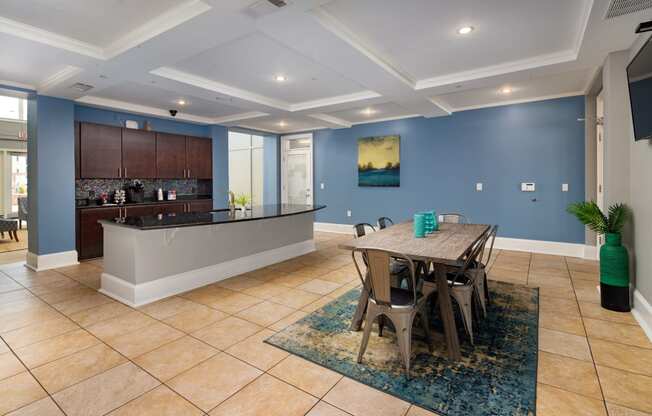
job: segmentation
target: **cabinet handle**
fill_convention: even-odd
[[[188,170],[188,178],[190,178],[191,177],[190,170],[189,168]]]
[[[124,177],[127,178],[127,168],[123,168],[124,170]]]

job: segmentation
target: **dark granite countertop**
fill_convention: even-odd
[[[113,224],[135,229],[144,230],[148,230],[194,226],[231,223],[264,219],[294,215],[312,212],[325,208],[325,205],[270,204],[268,205],[254,206],[244,214],[240,210],[236,210],[233,216],[228,209],[222,209],[204,213],[196,212],[192,213],[163,214],[156,216],[128,216],[122,219],[106,220],[100,222]]]
[[[152,198],[145,198],[143,202],[133,203],[135,202],[128,202],[124,204],[120,205],[109,203],[111,204],[101,204],[97,201],[90,201],[88,205],[76,206],[76,208],[80,209],[84,209],[118,207],[118,206],[123,207],[143,205],[154,204],[159,204],[180,202],[184,202],[200,200],[205,200],[212,199],[212,195],[178,195],[176,200],[164,200],[160,201],[156,199]]]

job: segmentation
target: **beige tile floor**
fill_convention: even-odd
[[[359,284],[348,253],[336,249],[338,242],[348,236],[321,233],[316,235],[318,252],[214,284],[134,310],[97,293],[102,265],[101,259],[57,270],[35,273],[16,263],[0,267],[0,415],[187,415],[344,416],[351,415],[424,416],[433,414],[261,342],[266,338]],[[541,287],[538,388],[538,416],[591,415],[633,416],[652,415],[652,345],[630,314],[618,314],[599,308],[597,263],[572,258],[502,251],[491,260],[490,279]],[[17,261],[13,256],[0,261]]]

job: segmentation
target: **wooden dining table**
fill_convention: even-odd
[[[447,266],[459,265],[463,257],[488,230],[491,226],[482,224],[465,224],[441,223],[438,230],[422,238],[415,238],[412,221],[392,226],[340,244],[339,248],[349,250],[365,248],[372,248],[401,253],[415,260],[433,264],[436,279],[438,302],[443,323],[449,358],[460,361],[461,355],[446,273]],[[351,324],[351,329],[355,331],[360,330],[368,301],[368,294],[367,290],[362,290],[358,305]]]

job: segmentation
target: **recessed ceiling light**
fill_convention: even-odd
[[[500,89],[500,93],[507,95],[512,93],[512,88],[510,87],[504,87]]]
[[[287,126],[287,123],[285,121],[281,121],[277,124],[281,127],[283,127]]]
[[[464,26],[460,28],[459,28],[457,32],[458,34],[462,35],[466,35],[471,33],[474,29],[474,27],[470,26]]]
[[[182,99],[179,99],[177,102],[177,104],[182,105],[182,106],[186,104],[186,101]]]
[[[285,82],[287,79],[288,78],[284,75],[280,74],[274,76],[274,80],[277,82]]]
[[[368,116],[375,114],[376,112],[377,111],[372,108],[367,108],[363,110],[362,109],[361,113]]]

